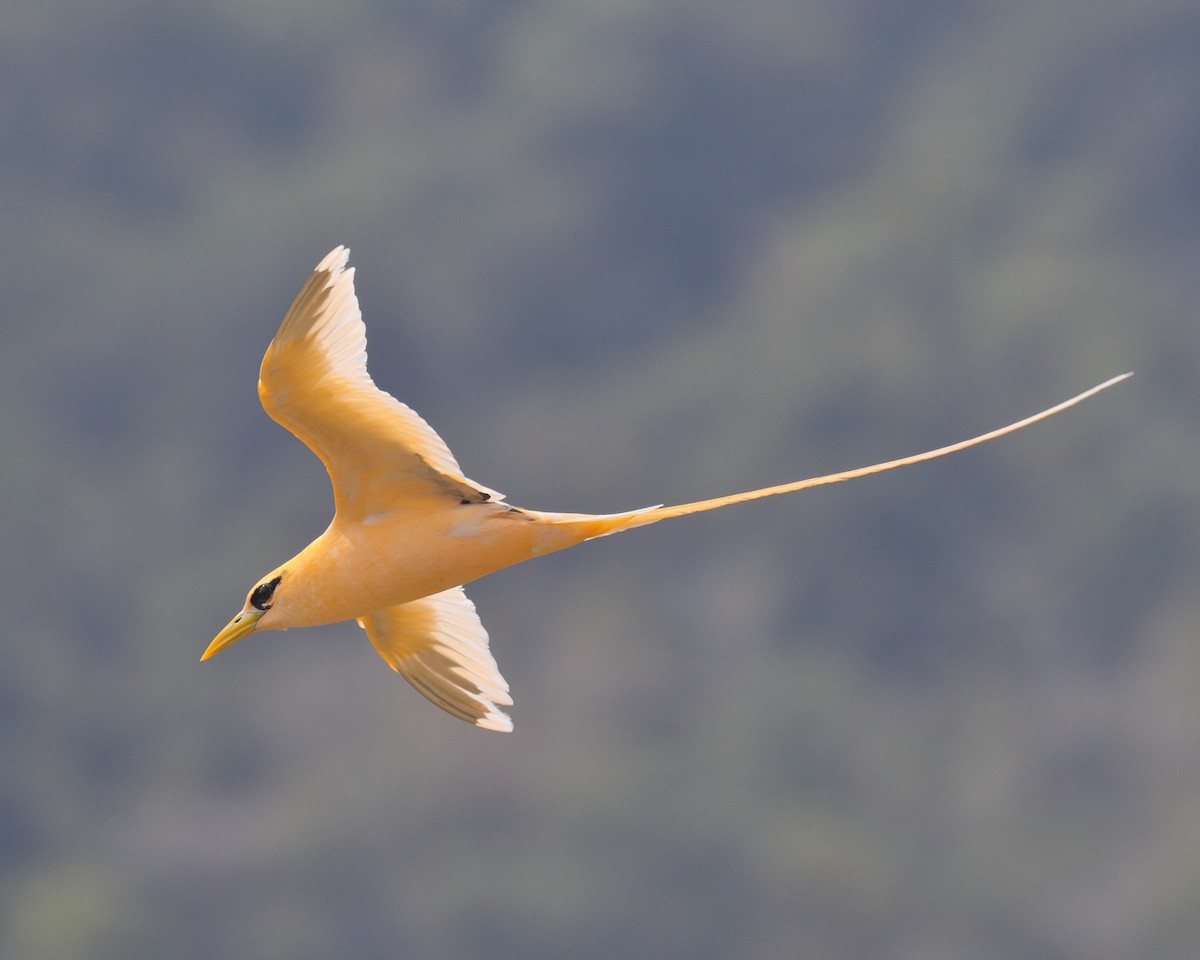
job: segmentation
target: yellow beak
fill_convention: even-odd
[[[240,613],[218,633],[201,657],[202,661],[207,660],[221,650],[231,645],[249,634],[255,629],[257,622],[263,615],[263,611],[251,609],[244,610]]]

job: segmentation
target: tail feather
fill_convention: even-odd
[[[1110,379],[1063,402],[1018,421],[975,437],[925,452],[860,468],[690,503],[670,506],[655,506],[613,515],[595,516],[582,515],[568,522],[586,524],[583,539],[590,539],[674,517],[717,509],[728,505],[797,491],[817,486],[836,483],[941,457],[1017,431],[1054,415],[1130,377],[1133,373],[1126,373]]]

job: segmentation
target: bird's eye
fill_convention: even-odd
[[[271,580],[258,585],[252,592],[250,596],[250,604],[255,608],[261,611],[266,611],[271,606],[270,602],[276,587],[280,582],[283,577],[277,576]]]

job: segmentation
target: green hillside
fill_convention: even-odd
[[[0,13],[0,611],[0,956],[6,960],[383,960],[681,958],[692,960],[1195,960],[1200,918],[1200,324],[1200,7],[1180,0],[1026,2],[422,0],[9,2]],[[353,624],[253,636],[202,667],[198,657],[259,577],[324,529],[332,503],[320,463],[260,410],[254,386],[264,347],[308,270],[337,243],[351,246],[376,380],[431,421],[471,476],[531,508],[603,512],[708,497],[918,452],[1016,420],[1128,369],[1136,378],[1047,424],[937,463],[633,532],[498,574],[470,586],[516,700],[513,736],[486,734],[439,714],[385,667]]]

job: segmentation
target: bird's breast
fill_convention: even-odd
[[[305,626],[356,618],[386,607],[414,600],[462,584],[542,553],[546,528],[535,516],[499,503],[473,503],[428,510],[372,516],[369,522],[333,523],[325,533],[286,565],[287,603],[273,624],[280,627]]]

